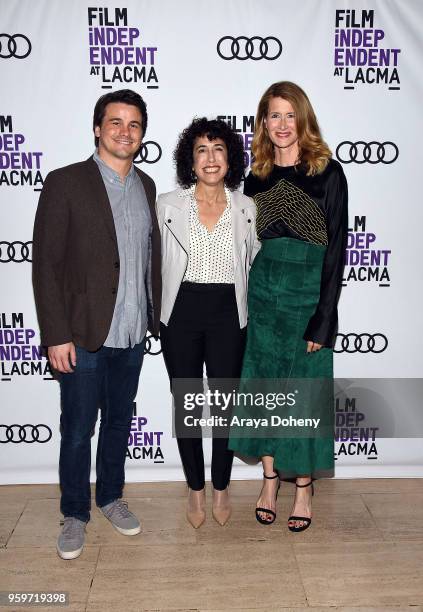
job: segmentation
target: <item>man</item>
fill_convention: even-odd
[[[147,324],[153,335],[158,335],[161,291],[160,268],[160,239],[155,210],[155,184],[151,178],[134,166],[133,159],[139,150],[147,127],[146,105],[140,96],[131,90],[120,90],[103,95],[95,105],[93,121],[96,150],[88,160],[55,170],[47,176],[40,198],[35,221],[33,247],[33,284],[43,346],[48,346],[48,356],[53,368],[59,372],[62,404],[60,461],[61,509],[64,516],[64,525],[57,543],[58,555],[64,559],[74,559],[82,553],[85,527],[90,517],[90,439],[95,426],[99,405],[101,414],[97,451],[96,502],[102,513],[121,534],[134,535],[140,532],[140,522],[121,499],[124,483],[124,464],[133,408],[143,357]]]

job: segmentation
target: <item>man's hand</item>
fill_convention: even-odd
[[[69,342],[69,343],[48,347],[48,357],[51,364],[54,369],[62,373],[70,373],[74,371],[71,366],[76,367],[76,352],[74,342]]]
[[[307,341],[307,353],[313,352],[317,351],[321,349],[323,345],[320,344],[315,342],[309,341]]]

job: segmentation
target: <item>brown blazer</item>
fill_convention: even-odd
[[[33,243],[33,286],[41,334],[41,343],[46,346],[63,344],[71,341],[91,352],[102,346],[109,332],[114,310],[119,279],[119,256],[113,216],[105,186],[96,162],[91,157],[86,161],[70,165],[50,172],[46,178],[39,202],[35,220]],[[155,200],[156,190],[154,182],[148,175],[136,168],[144,187],[152,217],[152,260],[151,264],[153,310],[149,319],[149,331],[158,336],[160,323],[161,277],[160,235],[155,210]]]

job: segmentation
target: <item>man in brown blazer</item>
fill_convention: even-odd
[[[147,127],[147,109],[142,97],[130,90],[120,90],[103,95],[95,105],[93,121],[96,150],[88,160],[55,170],[47,176],[40,198],[35,221],[33,245],[33,280],[42,344],[48,347],[49,361],[59,374],[61,391],[61,445],[59,467],[61,490],[61,510],[64,516],[64,524],[57,543],[58,555],[64,559],[74,559],[82,552],[86,525],[90,517],[90,441],[100,406],[101,414],[97,451],[96,503],[104,515],[121,534],[135,536],[141,529],[139,521],[121,499],[124,483],[124,464],[133,408],[143,357],[147,327],[154,335],[158,335],[160,315],[161,282],[160,273],[160,237],[155,211],[155,184],[151,178],[134,166],[133,159],[138,152]]]

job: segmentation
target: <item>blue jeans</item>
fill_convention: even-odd
[[[101,507],[122,496],[124,481],[124,466],[133,410],[144,353],[145,339],[133,348],[114,348],[102,346],[97,352],[90,352],[76,346],[76,366],[73,373],[62,374],[60,380],[62,409],[61,420],[61,443],[59,468],[61,491],[61,511],[65,517],[74,517],[85,522],[89,521],[91,501],[90,485],[91,453],[91,438],[96,424],[99,407],[101,412],[96,461],[96,504]]]

